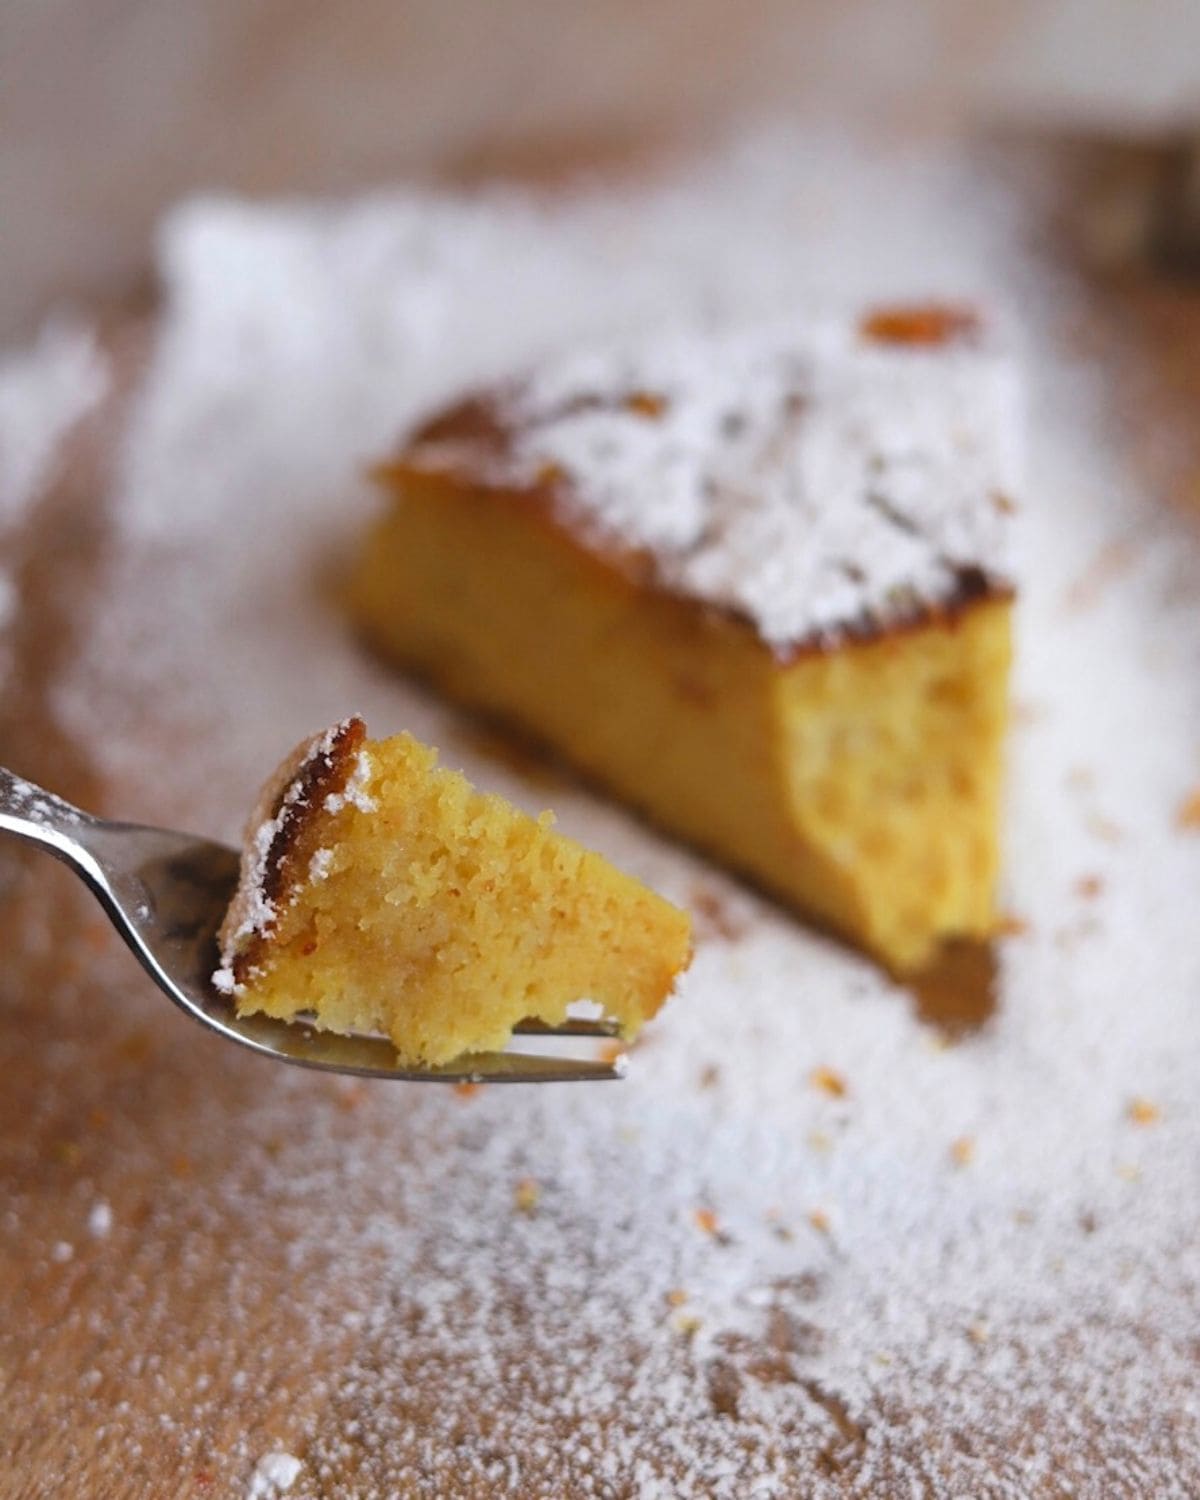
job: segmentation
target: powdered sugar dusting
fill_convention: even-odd
[[[167,325],[128,446],[108,593],[60,712],[97,746],[116,811],[232,833],[251,785],[287,741],[361,703],[376,734],[411,728],[482,783],[537,808],[547,792],[483,757],[455,713],[364,657],[320,585],[378,502],[353,476],[425,410],[579,340],[618,337],[653,320],[752,319],[828,297],[851,305],[933,293],[1016,307],[1028,341],[1032,422],[1004,899],[1014,915],[997,1015],[977,1036],[948,1047],[877,972],[575,786],[554,792],[561,825],[686,904],[699,888],[732,917],[703,941],[680,995],[646,1033],[621,1086],[473,1093],[335,1084],[201,1043],[145,998],[164,1056],[137,1081],[160,1105],[124,1143],[149,1183],[137,1266],[80,1266],[117,1240],[86,1242],[54,1275],[95,1274],[105,1322],[129,1314],[161,1361],[176,1349],[175,1290],[211,1314],[202,1349],[212,1370],[246,1372],[215,1394],[178,1375],[171,1441],[233,1493],[268,1446],[305,1454],[291,1493],[307,1500],[398,1494],[731,1500],[855,1495],[1185,1497],[1200,1488],[1195,1378],[1200,1266],[1197,1206],[1200,839],[1173,826],[1200,746],[1200,557],[1181,527],[1153,507],[1120,447],[1093,377],[1055,331],[1079,295],[1022,250],[1016,207],[969,162],[796,135],[745,144],[662,185],[543,206],[513,194],[475,200],[416,191],[339,210],[196,203],[166,233]],[[157,1366],[137,1377],[116,1352],[70,1411],[76,1429],[103,1430],[106,1449],[152,1442],[165,1406]],[[87,1013],[69,995],[46,1067],[64,1099],[92,1086],[74,1026],[131,1026],[139,1004],[126,955],[88,959],[123,1004]],[[1131,560],[1081,607],[1075,585],[1117,544]],[[129,730],[149,698],[175,735],[169,755]],[[272,1391],[279,1430],[261,1431],[242,1389]],[[32,1193],[2,1209],[24,1231],[39,1211]],[[183,1137],[200,1159],[184,1179],[167,1169]],[[80,1210],[110,1191],[100,1159]],[[64,1325],[89,1315],[81,1297],[63,1305]],[[813,1085],[816,1070],[833,1070],[842,1091]],[[212,1454],[211,1432],[245,1433]]]
[[[367,813],[375,811],[377,804],[366,790],[372,771],[370,756],[361,750],[356,757],[354,767],[342,793],[329,793],[324,800],[324,809],[331,814],[339,812],[349,805]]]
[[[247,1500],[270,1500],[289,1491],[302,1470],[303,1464],[295,1456],[282,1452],[273,1452],[263,1456],[257,1464],[245,1493]]]
[[[567,513],[602,541],[642,550],[653,555],[662,582],[703,602],[734,608],[777,647],[837,636],[849,626],[886,625],[953,598],[966,571],[981,572],[996,584],[1012,581],[1012,496],[1020,489],[1016,372],[999,351],[954,338],[938,349],[893,347],[867,338],[857,317],[816,315],[780,320],[754,331],[680,335],[571,355],[546,365],[502,405],[501,414],[515,439],[506,460],[497,460],[500,481],[533,483],[547,470],[567,476]]]
[[[19,597],[16,579],[8,564],[6,540],[29,506],[35,503],[51,476],[50,472],[64,436],[102,398],[108,382],[107,369],[90,331],[66,322],[47,322],[34,348],[0,356],[0,687],[7,673],[4,635],[19,611]]]
[[[53,321],[45,326],[36,346],[26,353],[10,354],[0,360],[0,533],[8,526],[44,482],[64,433],[101,399],[107,384],[106,367],[89,329]]]

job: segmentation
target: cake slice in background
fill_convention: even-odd
[[[574,1001],[592,1000],[631,1037],[659,1009],[691,955],[687,916],[594,853],[552,831],[550,813],[532,819],[497,796],[478,793],[461,774],[438,767],[436,752],[405,734],[371,743],[361,720],[353,717],[304,743],[282,764],[264,788],[247,830],[239,888],[220,932],[222,966],[213,978],[243,1012],[260,1011],[285,1020],[306,1012],[322,1027],[345,1032],[385,1032],[405,1065],[431,1066],[506,1045],[515,1024],[528,1017],[559,1024]]]
[[[901,973],[929,964],[946,938],[987,937],[993,926],[1014,588],[1010,558],[1017,433],[1015,372],[972,309],[936,306],[880,308],[794,327],[677,336],[572,354],[433,417],[377,470],[391,502],[364,549],[353,587],[353,610],[377,647],[467,704],[507,716],[662,825],[706,849]]]

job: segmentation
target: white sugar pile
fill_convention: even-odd
[[[67,322],[47,323],[34,349],[0,357],[0,687],[6,675],[5,633],[18,608],[15,562],[8,543],[29,507],[35,504],[48,480],[63,435],[101,398],[106,386],[105,369],[90,332]]]
[[[1005,900],[1029,925],[1004,945],[1001,1006],[982,1033],[947,1048],[868,964],[821,941],[605,803],[570,787],[554,798],[563,826],[686,902],[703,879],[744,930],[702,940],[694,970],[618,1087],[453,1095],[372,1089],[348,1124],[303,1075],[258,1073],[229,1139],[256,1167],[212,1190],[196,1214],[253,1216],[255,1236],[281,1238],[308,1307],[302,1336],[267,1322],[242,1285],[246,1328],[341,1354],[323,1376],[323,1421],[286,1439],[305,1459],[288,1494],[747,1497],[839,1494],[1181,1496],[1200,1488],[1200,1433],[1193,1390],[1200,1323],[1200,1122],[1194,1059],[1200,1046],[1199,841],[1172,826],[1200,750],[1200,555],[1154,511],[1114,447],[1095,390],[1055,337],[1053,313],[1074,297],[1022,249],[1017,209],[956,157],[866,149],[785,134],[756,139],[637,192],[593,189],[548,206],[512,192],[465,198],[414,191],[338,208],[195,202],[171,217],[161,241],[167,311],[154,366],[128,436],[110,576],[85,656],[57,698],[62,717],[97,748],[122,813],[236,834],[259,779],[302,736],[362,706],[374,734],[410,728],[486,784],[537,807],[545,793],[482,757],[453,713],[371,662],[352,640],[326,584],[376,503],[357,474],[409,421],[451,395],[571,342],[696,315],[767,317],[811,298],[852,305],[900,296],[976,297],[1016,310],[1027,331],[1033,424]],[[1133,540],[1127,568],[1102,591],[1075,587],[1106,549]],[[319,1295],[321,1254],[337,1247],[336,1295]],[[216,1355],[227,1369],[254,1356],[233,1334]]]

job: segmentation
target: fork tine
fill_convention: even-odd
[[[534,1083],[615,1080],[625,1075],[625,1055],[607,1061],[506,1052],[491,1052],[466,1056],[442,1067],[423,1071],[422,1078],[455,1083]]]
[[[571,1037],[584,1037],[600,1039],[610,1039],[620,1037],[620,1027],[618,1021],[606,1019],[594,1020],[569,1017],[556,1026],[534,1018],[527,1018],[513,1026],[513,1034],[522,1036]]]

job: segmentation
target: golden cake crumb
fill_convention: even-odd
[[[834,1098],[844,1098],[848,1091],[848,1087],[843,1076],[833,1069],[825,1066],[819,1066],[811,1072],[809,1080],[812,1087]]]
[[[956,1167],[965,1168],[973,1163],[976,1153],[976,1147],[973,1138],[966,1136],[957,1139],[951,1144],[950,1151],[951,1160]]]
[[[1140,1126],[1147,1126],[1155,1124],[1161,1120],[1162,1114],[1161,1109],[1151,1101],[1141,1096],[1136,1096],[1130,1101],[1127,1112],[1128,1118],[1133,1124]]]
[[[518,1181],[514,1193],[514,1200],[516,1208],[522,1213],[531,1214],[535,1212],[542,1196],[541,1185],[533,1177],[523,1177]]]
[[[1176,819],[1177,825],[1181,830],[1188,831],[1200,830],[1200,787],[1198,787],[1183,800],[1178,809]]]

